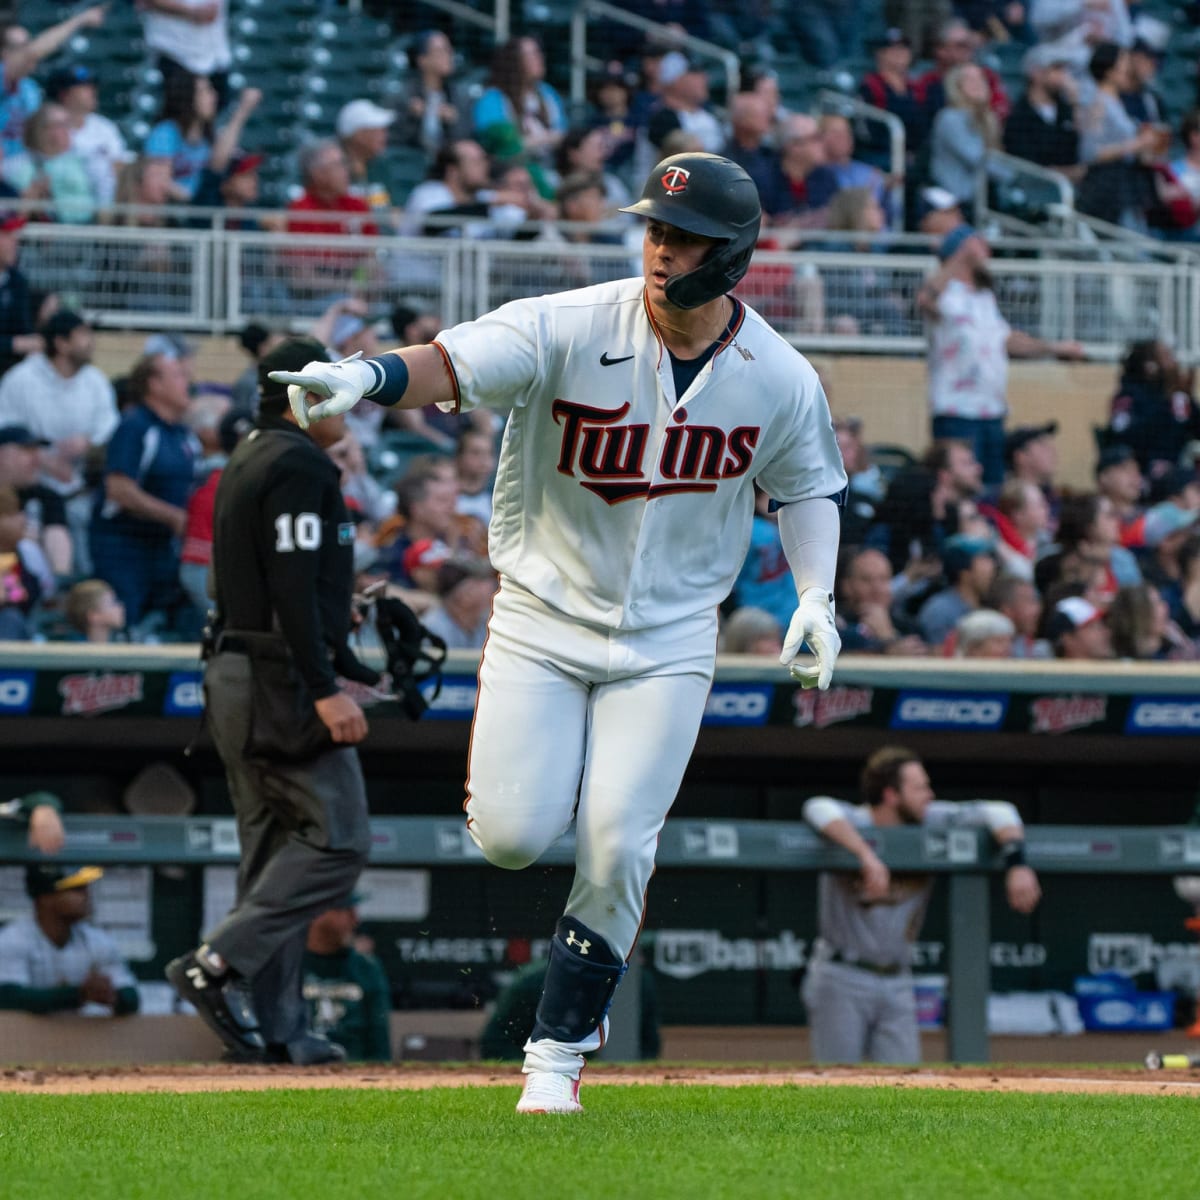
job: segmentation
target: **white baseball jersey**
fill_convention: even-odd
[[[812,366],[750,309],[735,300],[734,332],[681,397],[676,397],[671,363],[655,328],[640,277],[511,303],[477,320],[440,333],[437,340],[451,367],[458,393],[448,412],[487,407],[511,410],[500,451],[489,551],[496,569],[556,609],[583,622],[627,630],[663,625],[715,607],[727,597],[750,542],[754,481],[779,503],[836,495],[847,483],[823,390]]]

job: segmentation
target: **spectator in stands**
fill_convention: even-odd
[[[109,644],[116,640],[124,638],[126,625],[124,609],[110,585],[99,579],[85,579],[74,584],[66,595],[63,607],[64,615],[69,626],[78,638],[91,644]]]
[[[1168,607],[1158,589],[1151,584],[1144,583],[1119,589],[1105,616],[1110,630],[1113,650],[1116,657],[1144,661],[1195,661],[1198,656],[1198,647],[1171,618]]]
[[[786,33],[794,39],[801,56],[812,66],[825,70],[857,55],[860,47],[864,10],[862,0],[796,0],[782,9]]]
[[[782,651],[784,631],[773,614],[752,606],[745,606],[737,609],[723,621],[718,641],[718,648],[721,653],[757,655],[777,658]]]
[[[984,607],[1001,613],[1011,621],[1014,631],[1011,656],[1023,659],[1042,659],[1052,657],[1052,651],[1048,641],[1037,637],[1042,615],[1042,602],[1034,583],[1009,574],[1000,574],[984,598]]]
[[[342,494],[348,510],[356,525],[356,568],[364,567],[376,559],[375,538],[380,524],[394,515],[397,502],[396,492],[385,487],[370,473],[364,448],[359,439],[350,431],[343,438],[329,448],[328,453],[339,469]]]
[[[1035,484],[1018,478],[1011,478],[1002,485],[995,507],[987,514],[997,532],[996,552],[1000,568],[1006,574],[1032,582],[1035,562],[1040,548],[1049,544],[1049,507],[1042,489]]]
[[[1089,569],[1101,572],[1102,577],[1094,596],[1100,604],[1107,605],[1120,587],[1142,583],[1142,573],[1133,554],[1120,544],[1120,526],[1116,511],[1108,499],[1093,493],[1070,496],[1064,499],[1060,514],[1058,538],[1062,553],[1068,559],[1074,558],[1080,566],[1076,578],[1086,574]],[[1071,566],[1068,562],[1061,574],[1069,579]]]
[[[771,188],[762,199],[764,211],[770,219],[772,235],[786,244],[795,244],[804,229],[824,228],[827,212],[813,203],[809,195],[808,180],[813,171],[825,162],[825,152],[817,121],[806,114],[795,114],[788,119],[782,132],[778,170]]]
[[[5,157],[22,152],[24,124],[42,102],[42,90],[32,77],[41,62],[53,55],[81,30],[99,27],[103,23],[106,5],[96,5],[85,9],[47,28],[33,38],[23,26],[14,22],[0,23],[0,146]]]
[[[743,167],[756,185],[761,199],[766,199],[779,174],[778,153],[767,141],[771,128],[771,116],[766,99],[752,92],[740,92],[733,97],[729,111],[731,135],[721,154]]]
[[[1096,491],[1110,501],[1116,511],[1122,532],[1122,543],[1126,544],[1126,532],[1143,513],[1142,501],[1145,490],[1145,481],[1132,449],[1126,445],[1117,444],[1104,447],[1099,452],[1095,469]]]
[[[826,113],[818,121],[824,152],[822,164],[814,169],[808,179],[809,201],[817,207],[828,205],[837,193],[843,189],[868,188],[879,205],[885,208],[887,199],[884,174],[879,168],[854,159],[855,142],[853,129],[849,120],[841,114]]]
[[[258,365],[262,358],[284,339],[283,334],[256,320],[250,320],[237,335],[238,343],[251,359],[250,364],[234,382],[232,389],[232,398],[234,409],[251,417],[257,413],[258,401]]]
[[[35,438],[51,443],[41,454],[42,481],[62,499],[76,545],[74,556],[76,568],[86,565],[86,530],[91,518],[92,495],[85,483],[84,468],[90,457],[108,442],[119,421],[114,388],[107,378],[92,362],[96,338],[90,325],[77,313],[61,309],[41,327],[46,353],[33,353],[0,378],[0,423],[26,427]]]
[[[213,207],[252,208],[258,204],[258,170],[265,156],[245,153],[240,148],[241,137],[247,122],[262,101],[262,92],[256,88],[243,88],[231,113],[214,137],[208,160],[201,169],[198,181],[191,195],[191,201],[195,206]],[[255,228],[255,223],[239,218],[226,220],[225,228],[240,229]]]
[[[401,231],[404,236],[447,236],[492,237],[523,222],[527,215],[517,196],[495,192],[489,188],[490,172],[487,155],[478,143],[469,139],[455,142],[443,147],[431,165],[427,179],[413,189],[406,206]],[[427,221],[427,217],[445,220]],[[457,218],[457,224],[448,223]]]
[[[1183,155],[1170,161],[1170,169],[1175,179],[1190,199],[1195,210],[1200,213],[1200,109],[1193,109],[1182,117],[1178,133],[1183,150]],[[1193,240],[1200,235],[1200,221],[1189,230],[1181,231],[1180,236],[1185,240]]]
[[[90,224],[97,212],[97,200],[86,162],[71,147],[71,131],[67,112],[61,105],[47,101],[27,119],[24,130],[25,152],[9,157],[3,164],[3,178],[26,201],[44,202],[33,212],[36,218],[72,224]]]
[[[502,126],[517,133],[522,155],[547,166],[553,161],[553,154],[568,129],[566,108],[559,94],[545,79],[545,60],[541,46],[534,37],[525,36],[511,39],[496,48],[493,54],[489,86],[476,102],[472,116],[473,130],[483,145],[488,146],[496,139],[507,140]]]
[[[1169,471],[1179,460],[1186,444],[1200,437],[1200,409],[1191,391],[1190,372],[1183,371],[1168,344],[1155,339],[1144,339],[1131,344],[1122,364],[1122,370],[1117,392],[1112,402],[1106,440],[1131,447],[1141,469],[1151,481]]]
[[[950,18],[939,28],[934,45],[934,66],[916,81],[916,93],[924,109],[927,120],[933,120],[948,101],[947,82],[951,72],[974,61],[978,46],[978,37],[961,18]],[[999,75],[989,67],[980,67],[984,77],[987,95],[987,105],[1001,124],[1007,119],[1010,109],[1010,102]]]
[[[628,167],[632,159],[637,133],[632,114],[632,88],[623,66],[619,63],[609,63],[604,72],[590,81],[589,96],[592,108],[591,125],[604,133],[607,149],[606,165],[609,170],[619,172]]]
[[[455,468],[458,485],[456,508],[458,513],[476,518],[486,527],[490,522],[493,506],[493,487],[497,461],[496,441],[490,432],[477,428],[466,428],[460,432],[455,451]]]
[[[1047,632],[1057,658],[1067,660],[1107,660],[1113,657],[1111,633],[1101,610],[1082,596],[1068,596],[1055,604],[1048,621]]]
[[[10,211],[0,211],[0,377],[29,354],[39,352],[45,347],[41,337],[36,331],[36,317],[29,281],[18,265],[20,250],[20,232],[27,222],[23,215]]]
[[[922,189],[918,195],[917,212],[917,230],[932,238],[942,239],[955,228],[966,223],[963,212],[958,200],[944,188],[929,186]]]
[[[941,575],[940,553],[946,538],[960,531],[960,506],[978,496],[981,491],[982,468],[969,443],[953,439],[941,439],[933,443],[921,462],[898,472],[889,486],[886,499],[879,509],[880,524],[872,533],[872,543],[885,547],[903,595],[917,593],[930,578]]]
[[[650,116],[647,127],[647,136],[651,146],[661,149],[667,136],[678,129],[699,138],[703,151],[720,153],[727,139],[719,121],[708,106],[709,96],[708,76],[703,69],[692,63],[680,51],[672,50],[663,57],[659,67],[658,78],[662,89],[659,108]],[[647,166],[647,172],[653,165],[653,159]]]
[[[950,0],[883,0],[882,13],[885,24],[901,33],[913,49],[913,53],[920,59],[931,57],[939,31],[945,22],[953,18],[954,10]]]
[[[70,867],[38,863],[25,868],[25,888],[33,903],[33,913],[17,917],[0,931],[0,1009],[40,1013],[77,1010],[94,1004],[107,1008],[114,1017],[136,1013],[140,1001],[135,980],[111,935],[90,922],[92,907],[89,886],[104,875],[98,866]]]
[[[232,61],[228,32],[228,0],[138,0],[144,23],[144,36],[147,47],[157,55],[156,63],[163,76],[163,92],[188,94],[190,89],[189,76],[203,76],[210,79],[216,92],[219,110],[227,102],[228,74]]]
[[[397,119],[395,130],[397,143],[419,148],[432,158],[446,145],[469,136],[470,103],[460,85],[452,81],[455,70],[455,52],[448,35],[438,30],[426,30],[415,35],[407,50],[411,70],[395,100]]]
[[[1004,417],[1007,411],[1007,373],[1009,356],[1028,357],[1053,356],[1066,359],[1082,358],[1082,348],[1075,342],[1049,342],[1010,327],[998,309],[987,264],[991,252],[984,238],[970,225],[962,225],[945,236],[939,250],[940,269],[923,283],[917,300],[930,325],[928,365],[933,437],[969,440],[983,467],[985,484],[998,485],[1004,474]]]
[[[917,615],[917,624],[924,642],[940,647],[962,616],[981,607],[983,598],[995,580],[997,571],[993,542],[957,534],[946,540],[942,552],[943,571],[947,586],[927,599],[922,605]]]
[[[395,113],[364,98],[347,102],[339,111],[336,122],[336,133],[345,155],[349,170],[349,193],[364,199],[372,210],[388,209],[395,202],[388,188],[386,155],[390,128],[396,117]]]
[[[971,61],[952,69],[945,78],[946,103],[934,117],[930,137],[930,177],[933,183],[953,194],[967,214],[973,213],[979,174],[985,170],[988,152],[1000,148],[1002,127],[991,106],[987,80],[981,67]]]
[[[60,578],[72,573],[73,549],[63,498],[41,481],[41,453],[51,443],[37,437],[26,427],[14,424],[0,426],[0,485],[16,490],[26,521],[24,536],[38,546],[52,574]]]
[[[618,209],[631,203],[630,191],[619,177],[608,169],[611,148],[608,132],[599,126],[576,126],[567,132],[556,153],[557,176],[560,183],[570,176],[584,174],[601,176],[605,208],[608,213],[614,213]]]
[[[443,639],[449,649],[479,650],[483,647],[487,634],[487,625],[497,584],[496,575],[485,557],[454,554],[436,569],[436,587],[438,603],[422,615],[422,623],[430,632]]]
[[[119,167],[133,158],[116,123],[98,112],[98,90],[96,76],[90,68],[81,63],[57,69],[46,83],[46,98],[60,105],[66,112],[71,133],[71,148],[85,163],[97,207],[102,210],[110,208],[114,201]]]
[[[1087,75],[1088,64],[1094,48],[1105,42],[1127,47],[1134,39],[1127,0],[1031,0],[1029,16],[1037,42],[1050,45],[1054,52],[1069,55],[1073,73],[1082,83],[1091,85]],[[1091,96],[1084,93],[1082,98],[1086,101]]]
[[[1062,498],[1057,479],[1059,461],[1056,437],[1059,427],[1057,421],[1051,420],[1036,426],[1019,426],[1006,432],[1004,442],[1004,455],[1008,477],[1029,483],[1041,490],[1048,509],[1045,535],[1038,540],[1038,552],[1044,550],[1056,525]]]
[[[611,211],[606,199],[604,177],[598,172],[576,172],[564,177],[558,185],[556,196],[558,216],[561,221],[575,227],[559,229],[563,241],[578,245],[597,245],[624,246],[622,235],[607,218]],[[614,278],[612,263],[602,260],[572,256],[562,263],[565,277],[576,281],[570,286],[584,286]]]
[[[1164,128],[1169,126],[1170,120],[1165,104],[1153,85],[1163,62],[1171,31],[1169,26],[1148,14],[1138,14],[1133,23],[1134,40],[1130,46],[1127,79],[1120,98],[1127,113],[1140,126],[1148,124]]]
[[[191,202],[200,181],[201,174],[211,158],[218,104],[217,91],[206,75],[193,75],[189,87],[186,80],[181,78],[178,86],[164,88],[160,118],[148,134],[143,151],[149,156],[170,159],[172,166],[172,199],[181,203]]]
[[[254,428],[253,417],[235,408],[227,407],[216,422],[216,453],[206,455],[206,469],[203,480],[189,498],[186,506],[187,516],[180,557],[180,583],[198,614],[205,614],[210,607],[209,570],[212,558],[213,532],[213,516],[216,492],[224,466],[240,440]]]
[[[1129,84],[1129,55],[1114,43],[1103,43],[1093,50],[1088,69],[1096,85],[1094,98],[1082,111],[1080,119],[1082,161],[1089,167],[1077,194],[1077,207],[1083,212],[1142,234],[1148,229],[1146,214],[1153,196],[1153,182],[1147,167],[1160,148],[1161,134],[1152,126],[1139,127],[1121,103],[1121,93]]]
[[[836,619],[845,652],[874,653],[905,656],[924,655],[928,650],[916,631],[915,625],[902,615],[892,613],[892,569],[886,556],[878,550],[867,547],[849,547],[838,574],[839,592]]]
[[[361,953],[353,946],[358,923],[357,905],[363,899],[356,893],[345,905],[329,910],[315,918],[309,926],[302,964],[302,989],[309,1016],[309,1031],[344,1048],[348,1061],[391,1061],[389,1017],[391,1008],[390,989],[382,967],[374,956]]]
[[[119,173],[115,200],[118,206],[136,206],[146,209],[163,208],[171,203],[172,184],[171,165],[168,160],[142,154],[124,166]],[[144,211],[136,214],[124,214],[107,218],[112,224],[150,228],[165,228],[169,223],[165,214]]]
[[[732,599],[735,608],[754,607],[768,611],[785,630],[788,626],[791,611],[795,608],[795,586],[783,550],[775,514],[770,511],[770,497],[756,487],[754,513],[747,553],[733,586]]]
[[[425,539],[442,543],[452,551],[486,554],[486,531],[476,519],[456,514],[458,484],[451,460],[438,456],[428,456],[413,462],[404,476],[396,483],[397,511],[395,518],[381,525],[378,537],[380,551],[378,565],[392,581],[409,587],[413,582],[404,565],[405,551],[416,542]]]
[[[1007,153],[1059,171],[1073,183],[1078,183],[1085,171],[1080,156],[1080,141],[1075,110],[1078,93],[1076,82],[1068,69],[1068,57],[1051,46],[1034,46],[1027,51],[1022,61],[1022,67],[1027,83],[1025,92],[1015,104],[1004,128],[1004,148]]]
[[[442,565],[452,556],[447,544],[439,539],[422,538],[412,543],[404,552],[402,561],[403,569],[411,587],[428,599],[427,604],[416,610],[424,613],[432,610],[437,601],[437,574]]]
[[[952,635],[954,658],[1007,659],[1013,657],[1015,627],[1010,618],[999,612],[986,608],[980,608],[961,617],[957,623]]]
[[[864,76],[858,94],[867,103],[899,118],[904,125],[906,154],[910,163],[925,140],[928,130],[928,120],[923,103],[909,74],[913,58],[912,47],[908,37],[901,28],[891,27],[871,44],[875,69]],[[891,170],[890,136],[886,127],[878,123],[870,123],[867,127],[869,138],[861,148],[864,159],[879,167]]]
[[[135,403],[122,417],[108,445],[101,493],[97,498],[91,529],[91,551],[95,574],[113,587],[124,606],[130,627],[136,628],[148,617],[167,620],[168,626],[179,618],[184,598],[179,580],[180,545],[187,523],[186,505],[192,491],[199,446],[183,420],[189,406],[188,380],[181,360],[161,355],[141,358],[130,373],[129,389]]]
[[[1200,649],[1200,537],[1191,532],[1178,552],[1179,576],[1177,586],[1170,589],[1170,614],[1172,619],[1193,643]]]
[[[31,552],[34,548],[26,538],[26,521],[20,499],[12,486],[0,486],[0,641],[28,640],[34,635],[33,614],[43,594],[43,583],[39,576],[38,563],[32,560]]]

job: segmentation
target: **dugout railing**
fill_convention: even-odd
[[[864,836],[893,872],[945,875],[949,886],[947,1056],[954,1062],[988,1062],[987,1001],[990,988],[990,904],[988,879],[1004,869],[986,833],[970,828],[930,829],[870,828]],[[660,835],[656,863],[660,873],[677,868],[807,873],[857,869],[852,856],[827,844],[804,823],[771,821],[743,822],[670,819]],[[1200,869],[1200,829],[1185,827],[1114,827],[1038,826],[1027,829],[1027,862],[1039,875],[1084,874],[1109,879],[1123,875],[1174,875]],[[105,865],[199,866],[236,863],[239,852],[236,825],[232,818],[114,818],[68,815],[63,859]],[[482,854],[468,836],[463,818],[447,817],[373,818],[371,867],[424,867],[442,869],[482,865]],[[634,1038],[638,1027],[638,972],[631,970],[619,994],[607,1058],[635,1060]],[[0,827],[0,863],[19,864],[41,857],[27,848],[21,830]],[[539,859],[539,866],[569,866],[574,860],[574,836],[569,831]]]

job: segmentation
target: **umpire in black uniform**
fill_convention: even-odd
[[[315,423],[305,433],[291,415],[285,387],[268,380],[271,370],[296,370],[325,350],[311,339],[294,338],[282,343],[259,363],[260,403],[257,427],[235,450],[221,477],[215,501],[213,565],[217,614],[205,677],[206,710],[211,733],[223,763],[238,824],[241,849],[237,905],[199,947],[168,965],[166,975],[240,1060],[312,1063],[342,1060],[342,1048],[309,1032],[301,992],[301,962],[308,923],[322,911],[347,902],[367,858],[370,840],[364,780],[355,747],[368,733],[360,705],[338,687],[337,675],[373,684],[380,676],[356,660],[347,644],[352,622],[354,528],[341,496],[338,469],[325,451],[345,434],[343,418]]]

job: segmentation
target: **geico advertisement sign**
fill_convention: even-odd
[[[33,699],[35,675],[33,671],[11,671],[0,673],[0,715],[23,715],[30,711]]]
[[[758,726],[766,723],[774,690],[772,686],[741,686],[729,684],[715,684],[707,699],[702,723],[709,725],[725,725]]]
[[[897,698],[890,724],[892,729],[921,729],[938,730],[961,729],[996,730],[1002,726],[1008,708],[1009,698],[1007,694],[967,694],[915,691],[903,691]]]
[[[1125,732],[1132,735],[1200,735],[1200,700],[1189,700],[1185,698],[1152,698],[1134,697],[1129,707]]]
[[[165,714],[171,716],[197,715],[203,710],[204,704],[202,677],[201,672],[174,672],[169,676],[164,707]]]
[[[727,937],[715,930],[660,930],[653,933],[655,969],[674,980],[687,981],[709,972],[774,970],[793,971],[808,966],[812,940],[797,936],[792,930],[784,930],[771,937],[760,939]],[[996,942],[990,945],[989,957],[992,967],[1023,968],[1044,966],[1047,960],[1047,952],[1043,944]],[[911,965],[918,970],[938,968],[946,962],[943,942],[917,942],[910,947]]]

